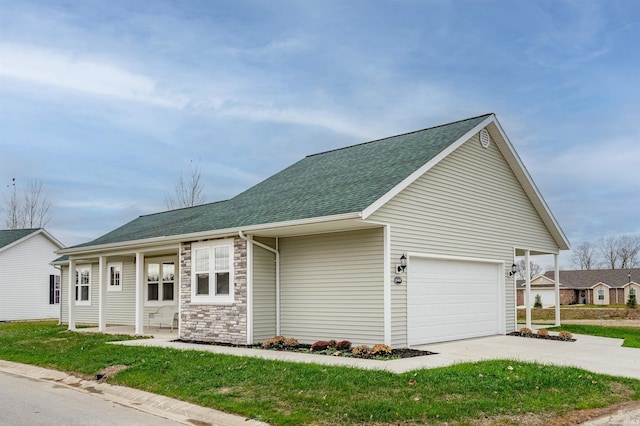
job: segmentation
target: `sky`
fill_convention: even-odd
[[[143,214],[165,210],[165,196],[173,191],[181,172],[196,164],[201,169],[206,202],[228,199],[310,154],[494,112],[572,245],[610,235],[640,235],[640,2],[634,0],[524,1],[513,0],[285,1],[176,1],[94,0],[72,1],[0,0],[0,196],[9,196],[13,177],[19,187],[36,178],[43,183],[53,205],[47,230],[67,246],[87,242]],[[568,267],[570,253],[564,253],[560,262]]]

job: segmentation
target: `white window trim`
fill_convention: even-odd
[[[157,257],[153,258],[145,258],[144,275],[144,306],[151,306],[155,307],[166,306],[173,306],[178,304],[178,290],[179,292],[178,283],[178,259],[174,257]],[[166,263],[174,263],[174,277],[173,288],[174,300],[148,300],[148,263],[157,263],[161,264]],[[162,293],[162,286],[159,284],[158,291],[159,298]]]
[[[61,302],[61,275],[55,275],[54,278],[54,304],[58,306]]]
[[[234,280],[234,243],[233,239],[225,239],[221,240],[216,240],[197,243],[192,243],[191,248],[192,259],[191,268],[191,304],[197,304],[230,305],[234,303],[234,295],[235,291]],[[205,296],[196,294],[197,286],[195,268],[195,250],[201,248],[208,248],[210,254],[209,267],[210,287],[212,288],[216,285],[211,278],[215,276],[215,260],[214,255],[216,247],[223,247],[226,246],[229,248],[229,295],[207,295]]]
[[[605,291],[602,289],[598,289],[597,294],[598,300],[603,301],[605,300]]]
[[[92,264],[86,265],[77,265],[76,267],[77,279],[76,284],[74,290],[74,297],[76,297],[75,304],[77,306],[91,306],[91,301],[92,293],[91,289],[92,285]],[[80,296],[81,294],[79,280],[80,282],[80,270],[87,268],[89,272],[88,295],[88,300],[86,301],[78,300],[76,296],[76,292],[75,288],[78,288],[78,292],[77,295]]]
[[[123,262],[109,262],[107,268],[107,292],[122,292],[123,270]],[[119,267],[120,273],[120,281],[118,285],[112,285],[111,280],[111,267]]]

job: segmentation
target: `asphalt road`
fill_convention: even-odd
[[[22,426],[53,425],[153,425],[164,426],[181,424],[124,406],[101,398],[99,394],[91,394],[75,390],[67,386],[44,380],[38,380],[10,374],[0,371],[0,425]]]

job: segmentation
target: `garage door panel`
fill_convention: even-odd
[[[499,330],[499,268],[497,263],[491,263],[436,259],[411,258],[408,282],[408,324],[409,344],[412,345],[497,334]]]

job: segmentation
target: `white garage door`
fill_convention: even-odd
[[[412,257],[410,261],[408,281],[408,335],[409,345],[430,343],[499,334],[500,330],[501,309],[500,296],[500,273],[504,269],[500,263],[418,258]]]

